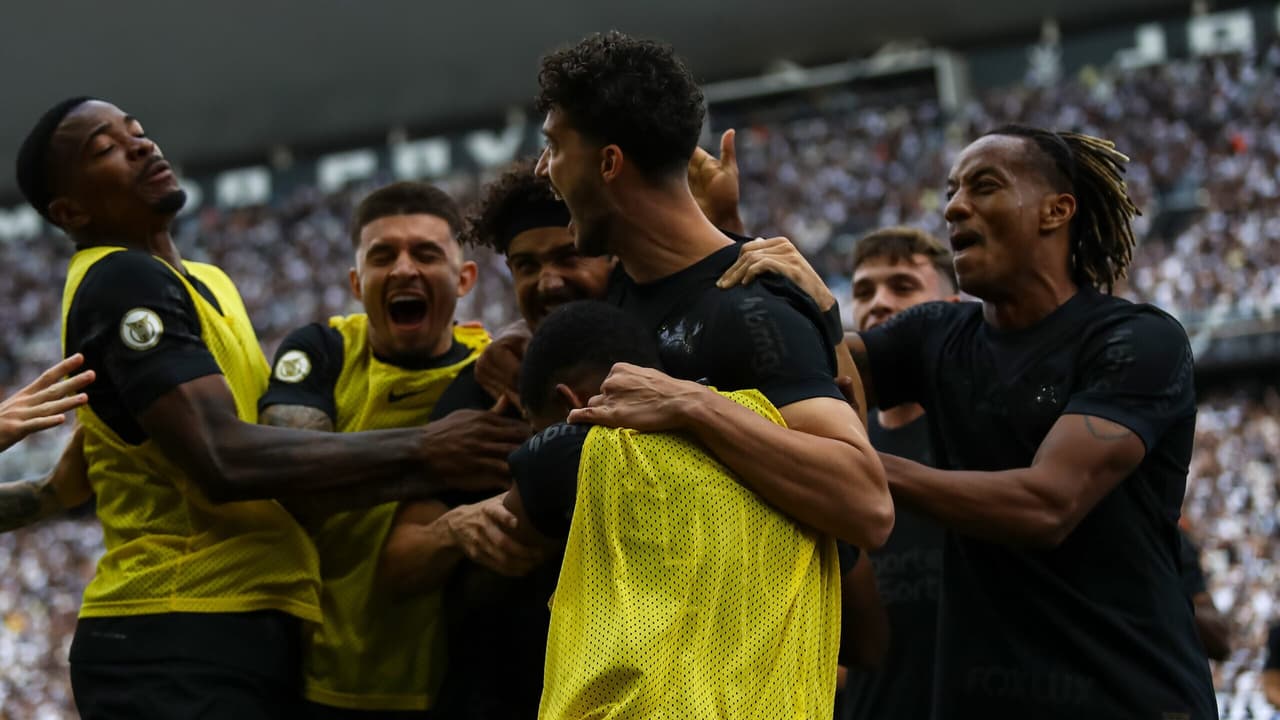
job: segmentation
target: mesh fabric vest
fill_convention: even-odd
[[[840,577],[834,542],[818,537],[767,505],[698,445],[676,434],[595,428],[588,435],[579,468],[576,504],[560,578],[553,600],[540,719],[664,718],[674,720],[831,717],[840,629]],[[776,409],[755,390],[726,395],[777,424],[785,424]]]
[[[396,513],[397,502],[330,516],[311,533],[321,558],[323,624],[315,630],[305,655],[305,696],[311,701],[335,707],[366,710],[422,710],[434,703],[444,671],[445,653],[440,593],[397,595],[377,587],[378,560]],[[464,360],[444,367],[419,370],[404,369],[377,360],[369,346],[366,314],[332,318],[329,324],[343,335],[343,367],[334,391],[337,414],[335,429],[342,432],[423,426],[442,393],[463,368],[474,361],[490,340],[484,330],[454,327],[454,338],[472,350]]]
[[[316,623],[320,620],[318,559],[304,531],[281,505],[271,500],[215,504],[149,439],[138,445],[127,444],[86,405],[77,412],[85,431],[85,453],[90,484],[97,497],[97,515],[103,527],[106,550],[84,595],[81,617],[121,616],[173,612],[218,613],[279,610]],[[222,313],[205,299],[184,276],[158,258],[184,285],[200,319],[201,337],[226,379],[240,420],[253,424],[257,419],[257,400],[267,386],[269,369],[236,288],[223,272],[212,265],[184,262],[187,273],[203,282],[219,302]],[[64,327],[77,289],[91,267],[121,247],[97,247],[77,252],[71,259],[62,304]]]

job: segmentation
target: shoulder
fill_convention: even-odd
[[[435,421],[459,410],[486,410],[493,407],[497,401],[477,381],[474,374],[475,362],[470,362],[464,366],[445,389],[433,408],[429,420]],[[519,415],[513,408],[512,413]]]
[[[561,422],[553,425],[536,434],[510,455],[509,464],[513,478],[518,484],[545,481],[549,479],[576,477],[584,445],[593,426]]]
[[[322,370],[331,365],[336,358],[340,367],[343,350],[343,339],[341,334],[330,326],[320,323],[313,323],[298,328],[290,332],[278,348],[273,364],[272,380],[288,383],[297,383],[307,378],[316,369]]]
[[[1160,339],[1171,342],[1188,343],[1188,338],[1185,329],[1178,320],[1165,311],[1153,305],[1145,303],[1134,303],[1122,298],[1107,296],[1099,303],[1091,328],[1094,332],[1125,330],[1149,339]]]
[[[288,333],[281,347],[296,346],[312,348],[319,350],[335,350],[340,353],[342,348],[343,338],[339,331],[327,324],[321,323],[311,323],[300,327]]]
[[[121,295],[137,296],[152,292],[169,292],[176,290],[186,293],[182,282],[176,273],[165,265],[163,261],[147,253],[134,250],[124,250],[106,255],[93,264],[86,272],[76,296],[92,297],[96,299],[107,299]]]
[[[1152,305],[1132,303],[1118,298],[1107,298],[1097,309],[1084,331],[1083,346],[1084,357],[1103,363],[1114,371],[1133,364],[1151,368],[1163,365],[1175,365],[1190,373],[1193,360],[1189,338],[1183,326],[1169,314]]]

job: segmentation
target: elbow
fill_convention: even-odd
[[[1080,519],[1068,505],[1061,505],[1041,511],[1029,530],[1026,540],[1032,548],[1040,550],[1053,550],[1058,548],[1074,531]]]
[[[865,551],[877,550],[886,543],[893,529],[895,521],[894,507],[883,467],[877,455],[873,452],[865,455],[859,465],[859,471],[864,480],[860,485],[870,489],[861,493],[850,493],[844,511],[844,518],[855,520],[851,526],[847,523],[840,537]]]
[[[250,485],[250,479],[244,476],[247,474],[233,463],[227,461],[224,453],[215,449],[206,460],[199,463],[199,468],[191,468],[190,477],[200,488],[210,502],[217,505],[254,499],[257,498],[246,490]]]

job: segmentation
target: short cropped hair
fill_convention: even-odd
[[[16,179],[20,190],[27,201],[37,212],[49,222],[53,222],[49,212],[49,206],[55,197],[49,154],[52,137],[63,120],[80,105],[95,98],[87,96],[77,96],[61,101],[45,111],[19,147],[16,165]]]
[[[520,376],[520,395],[522,404],[528,412],[536,415],[544,412],[552,398],[557,385],[563,383],[573,385],[596,374],[603,379],[615,363],[624,362],[657,369],[660,365],[655,340],[633,318],[614,306],[596,300],[582,300],[568,303],[553,310],[541,323],[529,343],[522,364]]]
[[[359,249],[361,232],[365,226],[381,218],[402,215],[424,214],[438,217],[446,221],[454,238],[458,238],[462,229],[461,211],[453,198],[441,189],[426,183],[409,181],[403,181],[390,184],[373,191],[361,201],[355,210],[351,227],[352,246]]]
[[[951,253],[941,242],[923,230],[905,226],[895,226],[875,230],[865,235],[855,243],[851,271],[855,273],[862,264],[872,259],[883,259],[894,265],[900,262],[911,263],[914,256],[921,255],[927,258],[941,277],[949,283],[952,290],[958,289]]]
[[[598,143],[617,144],[642,173],[651,179],[661,179],[686,168],[701,133],[705,113],[703,92],[689,70],[668,45],[634,38],[616,31],[591,35],[572,47],[544,56],[538,76],[540,92],[536,102],[540,113],[554,108],[565,114],[575,130]]]
[[[482,199],[469,211],[463,241],[469,245],[489,248],[501,255],[507,254],[511,240],[525,230],[554,226],[567,227],[570,217],[567,207],[554,193],[548,180],[535,174],[536,159],[528,159],[515,164],[482,190]]]

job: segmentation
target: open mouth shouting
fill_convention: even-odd
[[[387,302],[387,315],[392,327],[398,330],[414,330],[420,328],[426,320],[428,312],[428,302],[425,295],[417,291],[400,290],[389,294]]]

